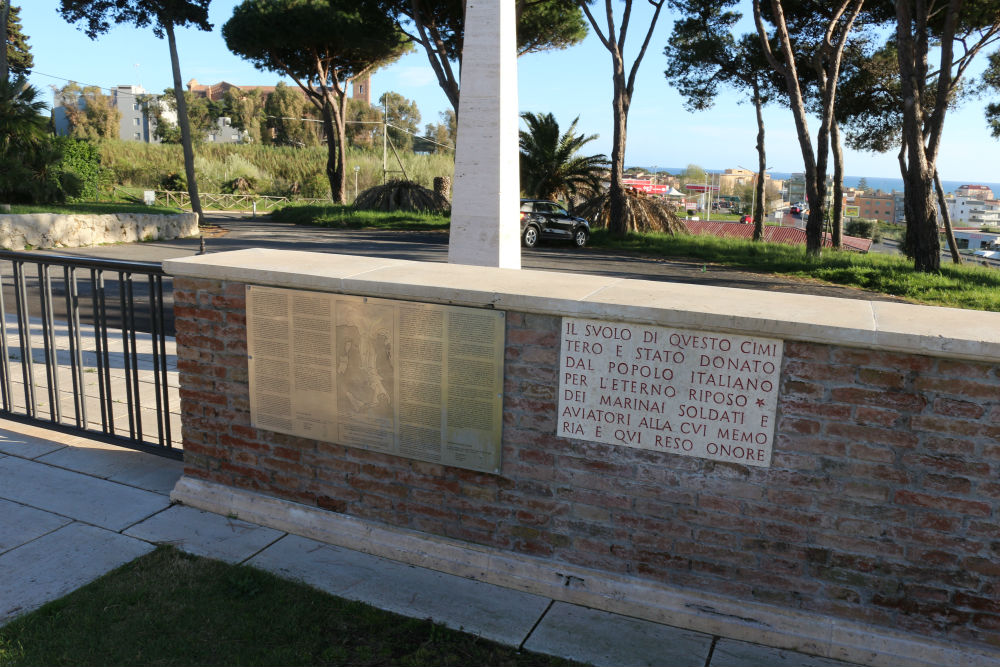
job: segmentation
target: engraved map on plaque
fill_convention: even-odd
[[[485,472],[499,472],[501,450],[504,312],[275,288],[247,286],[247,323],[252,425],[269,430]]]
[[[572,438],[770,468],[783,341],[776,339],[575,318],[562,318],[559,399],[557,435]]]

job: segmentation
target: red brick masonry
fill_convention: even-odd
[[[502,475],[483,474],[263,431],[250,428],[243,284],[178,277],[174,291],[187,475],[389,524],[601,570],[880,625],[935,638],[1000,646],[1000,367],[992,365],[790,341],[785,342],[774,453],[771,468],[759,468],[555,437],[560,317],[509,312],[507,317]]]

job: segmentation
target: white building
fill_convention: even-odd
[[[984,200],[974,197],[957,195],[947,198],[949,213],[953,226],[963,225],[973,227],[989,226],[994,227],[1000,226],[1000,201],[994,200]]]

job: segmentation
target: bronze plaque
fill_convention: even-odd
[[[246,295],[251,425],[264,429],[483,472],[500,472],[505,314],[499,311],[247,285]]]

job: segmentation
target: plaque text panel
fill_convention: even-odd
[[[248,285],[246,293],[251,421],[258,428],[484,472],[500,472],[503,368],[505,316],[504,312]]]
[[[557,434],[561,436],[763,467],[770,465],[783,344],[782,340],[575,318],[562,318]]]

